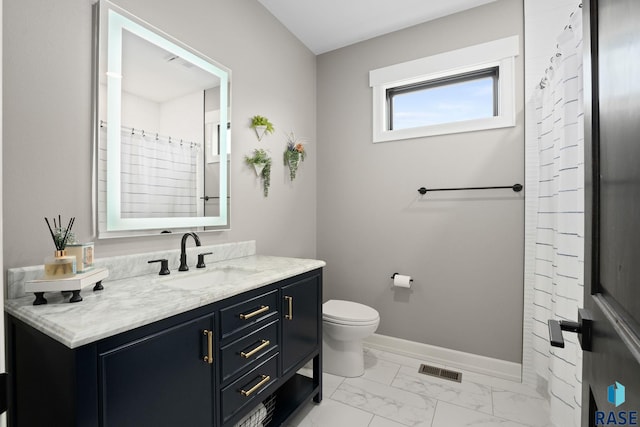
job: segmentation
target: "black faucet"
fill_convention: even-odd
[[[179,271],[188,271],[189,269],[187,264],[186,245],[186,241],[190,235],[193,237],[197,246],[201,246],[200,240],[196,233],[192,232],[193,233],[186,233],[182,236],[181,245],[181,249],[180,262]]]

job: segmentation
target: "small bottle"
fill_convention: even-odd
[[[65,250],[56,250],[53,256],[46,257],[44,263],[44,279],[59,279],[73,277],[76,273],[76,257],[67,255]]]

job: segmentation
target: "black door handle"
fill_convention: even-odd
[[[550,319],[548,323],[550,342],[552,346],[557,347],[564,348],[564,340],[562,334],[562,330],[577,333],[580,344],[583,351],[591,351],[592,326],[593,318],[590,312],[585,309],[579,309],[578,316],[578,322],[568,321],[563,320],[559,321]]]

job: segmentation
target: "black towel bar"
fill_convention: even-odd
[[[422,196],[428,192],[439,191],[448,191],[469,190],[473,190],[496,189],[511,189],[515,192],[520,192],[523,188],[522,184],[515,184],[511,186],[499,186],[477,187],[451,188],[429,189],[422,187],[417,190]]]

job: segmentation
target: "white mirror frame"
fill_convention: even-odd
[[[120,157],[122,61],[122,31],[126,30],[171,53],[177,55],[205,71],[217,76],[220,80],[220,105],[228,108],[220,108],[220,123],[228,123],[229,97],[229,89],[230,70],[218,65],[214,61],[173,39],[169,36],[142,21],[137,22],[123,15],[128,14],[107,1],[100,1],[100,22],[104,25],[103,14],[107,14],[107,32],[108,36],[107,47],[107,163],[106,214],[107,232],[131,230],[143,230],[217,226],[229,226],[227,180],[222,178],[219,193],[219,217],[173,217],[151,218],[122,218],[121,213],[121,187],[120,180],[121,172]],[[228,149],[227,132],[220,132],[220,161],[220,177],[228,177]],[[97,209],[97,204],[95,199],[93,207]],[[96,106],[98,102],[96,89]],[[96,122],[96,138],[98,133]]]

